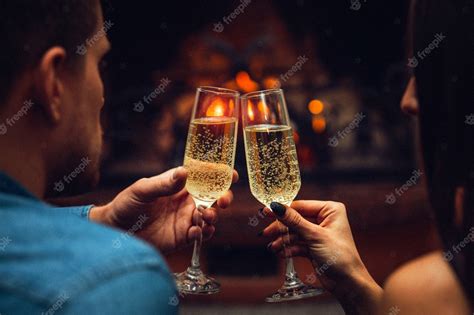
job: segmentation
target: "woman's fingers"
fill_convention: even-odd
[[[338,217],[345,214],[346,210],[344,204],[338,202],[330,201],[308,200],[298,200],[291,203],[291,208],[295,210],[303,217],[308,220],[313,221],[319,224],[332,215],[336,215]],[[275,218],[278,218],[272,210],[268,208],[264,208],[262,212],[267,216]]]
[[[278,256],[282,258],[289,257],[294,257],[298,256],[305,257],[310,257],[310,255],[307,247],[303,244],[295,244],[293,245],[287,246],[286,249],[281,248],[277,253]]]
[[[300,240],[299,239],[298,235],[294,234],[290,234],[288,238],[288,235],[284,235],[278,238],[274,241],[268,244],[268,249],[274,252],[277,252],[282,249],[284,244],[293,244]]]
[[[299,212],[294,209],[282,204],[276,202],[272,202],[270,206],[273,213],[278,220],[284,224],[290,229],[296,231],[303,236],[308,236],[318,232],[319,226],[310,222],[304,218]],[[269,210],[268,208],[264,208],[264,213],[267,214]]]
[[[305,217],[314,218],[315,222],[319,224],[330,217],[338,218],[342,216],[346,216],[346,209],[344,204],[339,202],[330,201],[308,200],[300,200],[294,201],[291,205],[291,207],[297,210],[301,215]]]
[[[265,228],[261,233],[262,236],[270,238],[276,238],[280,236],[283,232],[283,228],[282,224],[277,221],[275,221]]]

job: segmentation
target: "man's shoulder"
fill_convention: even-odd
[[[22,295],[41,304],[55,302],[61,295],[73,296],[96,286],[103,282],[120,275],[142,270],[149,270],[159,273],[166,279],[172,281],[166,264],[158,252],[129,233],[125,233],[92,223],[82,218],[69,214],[62,214],[58,211],[50,212],[31,211],[5,212],[1,211],[0,216],[0,224],[1,228],[0,245],[4,241],[0,249],[0,255],[2,262],[0,266],[0,290]]]

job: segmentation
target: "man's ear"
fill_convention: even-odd
[[[55,124],[59,122],[61,118],[62,109],[61,106],[63,102],[64,92],[64,72],[66,57],[66,52],[64,48],[55,46],[49,49],[44,53],[36,70],[34,83],[37,101],[44,111],[45,114],[51,123]]]

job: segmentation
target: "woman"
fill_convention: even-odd
[[[291,208],[272,202],[271,209],[263,209],[266,215],[276,217],[287,225],[292,232],[291,239],[297,241],[289,250],[292,255],[302,255],[310,258],[315,269],[330,261],[334,262],[320,277],[321,284],[336,297],[348,314],[442,314],[473,314],[474,284],[474,221],[474,166],[473,142],[474,126],[473,88],[472,53],[472,3],[467,1],[456,1],[435,0],[431,1],[417,1],[412,7],[412,48],[408,65],[414,69],[401,103],[402,111],[419,116],[420,133],[424,166],[430,199],[445,252],[451,254],[444,258],[441,251],[433,252],[408,262],[390,275],[383,289],[375,282],[359,256],[352,236],[344,204],[330,201],[294,201]],[[277,224],[273,223],[262,232],[264,236],[275,238],[270,247],[273,251],[282,253],[282,240]],[[463,243],[459,250],[453,251],[453,247]],[[332,259],[337,251],[338,260]]]

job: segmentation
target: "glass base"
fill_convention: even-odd
[[[177,288],[180,293],[185,294],[205,295],[218,293],[220,290],[220,285],[217,281],[212,278],[205,275],[201,270],[197,268],[189,267],[187,270],[181,273],[175,273],[174,275]]]
[[[289,282],[285,282],[283,286],[276,292],[265,299],[265,301],[270,303],[281,302],[296,300],[312,297],[320,295],[324,293],[324,289],[311,286],[305,284],[297,278]]]

